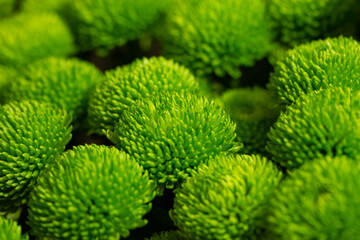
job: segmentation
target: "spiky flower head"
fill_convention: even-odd
[[[0,21],[3,18],[10,16],[13,12],[15,8],[15,4],[16,0],[0,0]]]
[[[11,82],[10,89],[5,95],[6,101],[21,100],[37,100],[57,104],[73,114],[75,120],[84,114],[87,106],[88,96],[93,87],[95,87],[96,83],[101,81],[102,75],[92,64],[76,59],[50,58],[46,58],[29,65],[23,69],[21,75]]]
[[[89,124],[93,131],[102,134],[102,129],[113,129],[116,123],[120,117],[123,111],[133,104],[138,99],[151,96],[156,93],[164,91],[179,92],[183,91],[196,92],[200,92],[199,84],[189,70],[181,65],[171,60],[166,59],[162,57],[147,58],[139,59],[128,65],[107,72],[104,81],[98,84],[93,93],[90,99],[88,109],[88,114]]]
[[[85,145],[66,152],[50,166],[41,176],[38,181],[38,185],[33,190],[29,203],[29,212],[28,223],[31,227],[32,234],[39,237],[47,237],[53,239],[118,239],[129,235],[129,230],[144,226],[148,222],[141,217],[151,210],[151,201],[155,196],[155,183],[149,180],[149,176],[135,160],[124,152],[112,147],[92,145]]]
[[[241,74],[239,66],[252,66],[255,60],[263,58],[267,53],[271,47],[271,27],[266,12],[265,1],[261,0],[225,0],[221,1],[215,0],[186,0],[184,1],[178,1],[178,6],[169,14],[168,28],[164,37],[164,51],[165,55],[170,57],[190,68],[199,76],[208,75],[214,73],[219,76],[223,76],[227,74],[234,78],[239,78]]]
[[[35,14],[29,14],[23,13],[4,20],[0,22],[0,64],[15,66],[27,64],[39,59],[52,56],[58,56],[56,57],[66,56],[72,53],[74,50],[73,40],[70,31],[64,22],[57,15],[48,13]]]
[[[360,229],[358,223],[360,216],[360,198],[358,188],[360,184],[360,163],[344,156],[340,157],[327,157],[304,164],[301,168],[291,173],[291,175],[281,183],[271,199],[268,228],[273,235],[271,239],[288,240],[308,240],[313,239],[340,240],[357,239],[360,233]]]
[[[266,90],[258,87],[246,88],[232,89],[224,92],[220,99],[224,107],[236,124],[236,132],[238,140],[244,143],[244,147],[241,152],[248,154],[257,153],[266,154],[265,146],[266,146],[267,139],[266,135],[270,128],[277,119],[280,113],[281,108],[277,102],[272,97],[270,93]]]
[[[281,41],[292,46],[301,43],[326,36],[329,32],[342,25],[348,19],[353,19],[354,15],[352,15],[353,11],[357,4],[357,0],[285,0],[287,1],[279,0],[268,0],[269,10],[269,14],[273,21],[274,26],[280,36]]]
[[[129,41],[140,37],[149,27],[155,23],[166,9],[171,0],[159,0],[155,1],[151,0],[80,0],[76,1],[72,1],[72,14],[74,24],[74,28],[79,46],[84,49],[91,49],[95,48],[104,49],[110,49],[118,45],[122,45]]]
[[[12,80],[13,81],[17,75],[15,70],[9,67],[8,67],[1,65],[0,66],[0,104],[1,104],[5,101],[4,97],[5,98],[6,91],[7,91]]]
[[[39,173],[51,162],[64,151],[66,145],[71,138],[71,133],[72,127],[70,126],[71,118],[64,110],[54,105],[32,101],[24,101],[22,102],[13,102],[0,106],[0,211],[14,211],[19,207],[26,203],[29,193],[35,184]]]
[[[315,41],[301,45],[287,52],[280,60],[276,62],[274,72],[271,76],[269,88],[284,102],[288,104],[294,102],[297,98],[303,94],[307,94],[315,90],[337,86],[342,87],[349,87],[355,90],[360,90],[360,44],[352,38],[338,37]]]
[[[123,149],[134,157],[149,173],[151,178],[157,180],[159,193],[165,187],[171,189],[175,184],[184,180],[195,171],[199,164],[206,161],[211,157],[221,154],[229,154],[238,151],[243,145],[234,141],[236,136],[235,131],[235,125],[232,121],[227,113],[212,101],[210,101],[206,98],[188,93],[164,93],[148,98],[141,99],[124,111],[115,127],[113,131],[107,130],[107,137],[119,148]]]
[[[0,217],[0,239],[5,240],[28,240],[28,236],[26,235],[21,236],[21,227],[18,225],[12,220],[8,220],[2,217]]]
[[[232,155],[228,156],[221,156],[211,160],[208,164],[201,165],[196,174],[187,180],[176,192],[174,203],[174,209],[169,213],[175,224],[183,231],[188,234],[194,239],[210,239],[233,240],[254,238],[260,232],[269,199],[274,189],[280,180],[282,175],[271,162],[264,157],[257,155]]]
[[[308,161],[325,156],[336,156],[345,155],[351,157],[357,157],[360,153],[360,95],[357,93],[352,93],[350,89],[333,88],[313,92],[308,95],[303,95],[294,103],[287,107],[286,112],[281,114],[278,120],[268,134],[269,139],[267,150],[273,155],[272,159],[284,167],[289,168],[294,168],[299,166]]]
[[[178,231],[172,230],[168,230],[170,231],[164,231],[160,233],[156,233],[152,235],[150,239],[148,238],[144,239],[147,240],[187,240],[190,238],[185,237],[184,234],[177,230]]]

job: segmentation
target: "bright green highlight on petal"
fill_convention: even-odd
[[[21,236],[21,227],[15,222],[11,220],[3,219],[5,218],[0,217],[0,239],[3,240],[28,240],[28,236],[26,235]]]

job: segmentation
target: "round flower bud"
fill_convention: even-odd
[[[209,163],[200,166],[197,173],[186,181],[176,192],[174,203],[174,209],[170,211],[170,215],[176,225],[183,231],[188,234],[195,240],[212,239],[216,240],[249,239],[260,234],[269,199],[274,189],[280,181],[282,175],[271,162],[264,157],[257,155],[240,155],[232,156],[221,156],[211,160]]]
[[[295,103],[287,107],[286,112],[281,114],[279,118],[270,131],[268,135],[269,141],[266,149],[272,154],[272,159],[284,167],[289,168],[294,168],[299,166],[308,161],[328,155],[333,156],[345,155],[351,157],[357,157],[360,153],[360,95],[357,93],[351,93],[350,89],[332,88],[315,92],[299,97]]]
[[[199,92],[199,84],[195,79],[188,69],[176,63],[172,60],[168,60],[162,57],[153,57],[134,61],[133,63],[107,72],[104,81],[99,83],[95,89],[90,99],[88,107],[88,121],[92,131],[101,134],[103,129],[108,130],[112,130],[120,117],[123,111],[133,104],[138,99],[151,96],[155,93],[164,91],[179,92],[184,91]]]
[[[0,239],[3,240],[27,240],[29,239],[27,235],[21,235],[21,227],[18,225],[12,220],[8,220],[4,218],[0,217]]]
[[[5,95],[7,101],[30,99],[53,103],[58,105],[64,108],[73,114],[75,120],[77,119],[85,113],[88,99],[88,95],[97,82],[100,82],[102,75],[92,64],[75,59],[46,58],[29,65],[23,70],[21,75],[12,82],[9,90]]]
[[[31,228],[31,233],[36,236],[54,239],[120,239],[129,235],[129,230],[144,226],[148,222],[142,218],[151,208],[151,201],[155,196],[155,183],[149,180],[148,175],[136,161],[126,153],[111,147],[92,145],[78,146],[66,152],[43,172],[38,180],[38,184],[33,190],[29,203],[29,212],[28,223]]]
[[[185,237],[184,234],[179,231],[169,230],[171,231],[164,231],[158,234],[156,233],[152,235],[150,239],[148,238],[144,239],[147,240],[187,240],[190,238]]]
[[[347,20],[354,19],[351,18],[353,10],[357,4],[357,0],[285,0],[287,1],[279,0],[270,0],[268,4],[269,8],[269,14],[273,21],[274,27],[278,32],[282,42],[293,46],[293,45],[326,36],[329,32],[342,25]]]
[[[158,94],[152,97],[140,99],[123,113],[115,126],[114,131],[107,130],[107,137],[119,148],[123,149],[130,154],[148,171],[151,178],[157,180],[159,193],[161,193],[164,186],[169,189],[174,188],[175,184],[184,180],[196,170],[199,164],[206,161],[211,157],[221,154],[229,154],[237,151],[243,146],[234,141],[236,136],[235,131],[235,125],[231,120],[229,115],[213,102],[208,100],[207,98],[187,93],[180,94],[176,93],[166,93],[162,94]]]
[[[267,133],[279,116],[281,109],[277,103],[272,98],[270,93],[266,90],[258,87],[233,89],[224,92],[220,99],[224,107],[236,124],[236,132],[238,140],[244,143],[243,153],[249,154],[253,153],[266,154],[265,148],[267,140]]]
[[[360,90],[360,44],[351,38],[338,37],[315,41],[297,47],[289,51],[281,58],[276,63],[274,67],[274,73],[271,74],[269,87],[282,101],[288,104],[294,102],[297,98],[303,94],[307,94],[315,90],[337,86],[342,87],[349,87],[355,90]]]
[[[24,204],[26,203],[29,193],[37,181],[37,177],[42,170],[59,155],[64,151],[66,145],[71,138],[71,133],[72,127],[70,126],[71,118],[65,111],[54,105],[32,101],[25,101],[21,102],[14,102],[0,106],[0,211],[15,211]]]
[[[66,56],[70,54],[74,51],[73,40],[70,31],[60,17],[54,14],[46,13],[41,14],[19,14],[11,18],[5,19],[0,22],[0,64],[15,66],[27,64],[39,59],[52,56]]]
[[[266,5],[264,0],[255,0],[251,1],[245,0],[201,0],[197,1],[191,0],[178,1],[178,5],[169,15],[167,30],[164,36],[164,54],[172,58],[190,68],[198,76],[203,76],[215,73],[218,77],[227,74],[234,78],[239,78],[241,74],[239,66],[252,66],[256,60],[263,58],[271,48],[271,39],[272,35],[270,23],[266,13]]]
[[[74,25],[74,29],[80,49],[81,48],[85,50],[94,48],[105,49],[110,49],[118,45],[123,45],[128,41],[138,38],[152,25],[157,21],[168,6],[171,0],[159,0],[155,1],[151,0],[80,0],[76,1],[72,1],[72,17]]]
[[[299,169],[291,173],[291,175],[281,183],[271,199],[269,209],[268,223],[267,226],[272,235],[271,239],[287,240],[300,239],[306,240],[315,239],[338,240],[357,239],[360,233],[358,222],[360,218],[360,198],[358,188],[360,184],[360,165],[358,161],[355,161],[344,156],[334,158],[329,157],[306,163]]]

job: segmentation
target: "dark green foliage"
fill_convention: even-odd
[[[273,235],[270,239],[288,240],[343,240],[358,239],[360,232],[360,228],[358,222],[360,218],[360,198],[358,189],[360,184],[360,165],[358,161],[354,161],[344,156],[334,158],[328,157],[307,163],[299,169],[295,171],[281,184],[271,200],[269,221],[268,228]]]
[[[144,226],[148,222],[142,218],[151,208],[151,201],[155,196],[155,183],[150,181],[147,173],[143,173],[143,169],[134,159],[124,152],[120,151],[113,147],[90,145],[76,147],[65,153],[51,165],[41,176],[38,180],[39,184],[34,188],[29,203],[29,212],[28,223],[31,227],[34,235],[41,237],[47,237],[51,239],[118,239],[129,235],[129,230]]]
[[[153,24],[158,20],[160,16],[166,9],[172,0],[91,0],[78,0],[72,2],[72,15],[74,27],[74,31],[77,37],[78,44],[80,48],[85,50],[95,48],[108,50],[118,45],[123,45],[128,41],[138,38]]]
[[[314,91],[308,95],[304,95],[298,98],[296,102],[286,108],[286,112],[280,115],[279,119],[274,125],[268,135],[269,139],[267,150],[273,155],[272,159],[284,167],[289,168],[294,168],[299,166],[308,161],[325,156],[336,156],[345,155],[349,157],[355,157],[360,155],[360,95],[357,93],[352,93],[349,89],[333,88],[320,91]]]
[[[15,79],[16,75],[17,75],[15,70],[9,67],[8,67],[1,65],[0,66],[0,104],[2,104],[3,103],[5,99],[4,98],[5,95],[8,90],[10,83]]]
[[[66,145],[71,138],[71,133],[72,127],[70,126],[71,118],[65,111],[54,105],[47,104],[34,101],[26,101],[22,102],[13,102],[0,107],[0,211],[15,211],[24,204],[25,204],[30,191],[36,183],[38,176],[45,167],[64,151]]]
[[[259,235],[267,208],[268,201],[274,189],[280,180],[282,175],[267,158],[254,155],[239,155],[235,156],[223,156],[213,159],[206,165],[199,166],[198,172],[188,179],[176,193],[174,205],[174,209],[170,213],[176,225],[182,230],[190,235],[193,239],[204,240],[208,239],[217,240],[227,240],[256,239]]]
[[[61,19],[55,14],[45,13],[33,15],[24,13],[0,21],[0,64],[20,67],[22,65],[27,64],[39,59],[52,56],[58,56],[56,57],[66,56],[74,52],[73,39],[69,29]]]
[[[337,27],[345,24],[345,20],[354,20],[355,16],[353,11],[357,4],[358,0],[275,0],[268,0],[269,8],[269,13],[272,18],[274,25],[280,36],[281,41],[287,44],[292,45],[323,37],[329,34],[329,32],[333,30]]]
[[[10,16],[13,12],[15,7],[15,4],[16,0],[0,0],[0,21],[3,18]]]
[[[236,132],[238,140],[244,143],[243,153],[249,154],[254,153],[266,154],[265,148],[267,140],[267,136],[266,135],[270,128],[277,119],[280,113],[281,108],[271,96],[267,90],[256,87],[252,88],[232,89],[225,92],[220,99],[224,106],[224,107],[236,124]]]
[[[338,37],[315,41],[299,46],[287,52],[280,60],[275,63],[275,69],[273,74],[271,75],[269,87],[282,101],[288,104],[292,103],[300,96],[316,90],[337,86],[342,87],[349,87],[354,90],[360,90],[360,44],[355,40],[351,38]]]
[[[1,217],[0,218],[0,239],[3,240],[28,240],[28,236],[26,235],[21,236],[21,227],[17,225],[15,221],[5,219]]]
[[[164,54],[172,58],[190,68],[198,76],[208,75],[214,73],[219,76],[223,76],[227,74],[234,78],[239,78],[241,74],[239,66],[250,66],[254,65],[254,61],[265,57],[271,47],[271,40],[272,34],[269,20],[266,14],[265,0],[255,0],[251,1],[245,0],[201,0],[197,1],[191,0],[185,0],[179,1],[173,11],[169,13],[168,26],[164,38]]]
[[[149,173],[151,178],[156,180],[159,186],[159,192],[161,193],[163,187],[170,188],[174,188],[175,184],[184,180],[196,170],[198,165],[219,154],[229,154],[238,151],[243,145],[234,141],[236,136],[235,131],[235,125],[228,114],[213,102],[204,97],[199,96],[188,93],[181,94],[173,93],[161,94],[148,98],[144,98],[138,101],[128,109],[124,111],[115,127],[114,131],[108,131],[107,136],[118,148],[123,149],[135,158]]]
[[[98,84],[91,97],[88,108],[88,114],[89,124],[93,131],[102,134],[102,130],[112,130],[120,117],[123,111],[133,104],[138,99],[151,96],[156,93],[164,91],[179,92],[185,91],[194,92],[200,92],[199,84],[195,79],[188,69],[176,63],[172,60],[168,60],[162,57],[151,57],[138,60],[128,65],[113,70],[106,73],[105,80]]]
[[[5,95],[7,101],[18,100],[37,100],[56,104],[64,108],[73,114],[75,120],[82,116],[83,116],[86,110],[89,93],[96,84],[101,81],[102,75],[92,64],[76,59],[48,58],[38,61],[23,68],[22,72],[15,80],[11,82],[10,89]]]

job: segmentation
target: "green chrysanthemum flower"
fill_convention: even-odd
[[[341,240],[358,239],[360,232],[360,228],[358,222],[360,218],[360,198],[358,189],[360,184],[360,166],[358,161],[354,161],[344,156],[334,158],[328,157],[308,163],[292,173],[289,178],[280,184],[278,189],[274,194],[271,200],[268,229],[275,235],[270,239],[289,240],[310,240],[314,239],[323,240]]]
[[[266,135],[270,128],[277,119],[280,113],[281,109],[277,103],[271,97],[271,96],[267,90],[256,87],[254,88],[250,88],[234,89],[226,91],[221,97],[220,100],[229,114],[236,124],[236,132],[238,140],[244,143],[244,149],[241,151],[248,154],[255,153],[265,154],[266,152],[265,148],[267,140]]]
[[[117,45],[123,45],[128,41],[140,37],[151,25],[155,23],[166,9],[171,0],[158,0],[156,1],[150,0],[79,0],[72,2],[73,18],[75,28],[74,29],[77,36],[79,47],[86,49],[98,48],[105,49],[110,49]]]
[[[360,95],[357,93],[351,93],[350,89],[333,88],[320,91],[316,91],[308,95],[301,96],[295,103],[288,107],[285,113],[281,114],[278,120],[268,134],[269,140],[267,149],[272,155],[274,160],[284,167],[291,168],[298,167],[304,163],[313,159],[320,158],[326,155],[333,156],[345,155],[351,157],[355,157],[360,155]]]
[[[156,93],[164,91],[173,91],[178,92],[182,91],[199,92],[199,84],[195,79],[188,69],[170,60],[160,57],[154,57],[137,60],[131,64],[116,69],[112,71],[107,72],[104,82],[99,83],[91,97],[88,108],[88,114],[89,124],[93,131],[102,134],[102,129],[108,129],[112,130],[120,117],[123,111],[133,104],[138,99],[151,96]]]
[[[236,136],[235,131],[235,125],[231,120],[228,114],[213,102],[205,98],[188,93],[184,94],[170,93],[159,94],[149,98],[144,98],[138,101],[127,110],[124,111],[115,127],[114,132],[109,130],[107,133],[108,138],[119,148],[123,149],[134,157],[145,169],[149,171],[150,177],[158,182],[160,194],[163,187],[173,189],[175,184],[184,180],[196,170],[199,164],[218,154],[229,154],[238,151],[242,146],[234,141]]]
[[[21,236],[21,227],[16,224],[17,223],[11,220],[7,220],[1,217],[0,218],[0,239],[3,240],[28,240],[28,236],[26,235]]]
[[[158,234],[157,233],[153,235],[152,235],[150,239],[146,238],[145,240],[189,240],[189,238],[185,237],[184,234],[183,234],[179,231],[169,230],[171,231],[165,231]]]
[[[62,20],[56,14],[44,14],[33,15],[31,14],[20,14],[4,20],[0,22],[0,64],[18,66],[26,64],[42,58],[53,56],[66,56],[72,53],[74,49],[72,36],[70,31]]]
[[[345,87],[349,87],[355,90],[360,90],[360,44],[351,38],[337,37],[339,38],[331,38],[324,40],[320,40],[305,44],[288,51],[285,56],[280,59],[275,65],[274,73],[271,75],[269,88],[284,102],[288,104],[294,101],[303,94],[307,94],[312,91],[335,86]]]
[[[3,18],[10,16],[13,12],[15,7],[15,4],[16,0],[0,0],[0,21]]]
[[[129,235],[129,230],[144,226],[148,222],[142,218],[151,208],[151,201],[155,196],[155,183],[149,180],[148,174],[143,172],[142,167],[129,155],[112,147],[92,145],[78,146],[65,153],[51,165],[41,176],[38,181],[38,185],[33,190],[29,203],[29,212],[28,223],[31,227],[33,235],[55,239],[118,239]]]
[[[13,102],[0,107],[0,211],[14,211],[19,207],[26,203],[28,195],[35,183],[40,172],[44,169],[47,164],[51,162],[64,151],[65,146],[71,138],[71,133],[72,127],[70,126],[71,118],[65,111],[54,105],[47,104],[34,101],[25,101],[21,102]]]
[[[221,156],[209,161],[208,165],[204,165],[200,166],[197,173],[192,177],[188,179],[176,193],[174,204],[174,208],[170,213],[175,225],[195,239],[203,240],[208,239],[234,240],[245,239],[256,239],[256,235],[260,233],[264,217],[267,211],[267,204],[271,195],[281,178],[282,174],[275,168],[273,164],[264,157],[253,155],[239,155],[235,156]]]
[[[269,0],[269,13],[280,36],[282,42],[292,45],[323,37],[330,31],[343,24],[345,20],[351,18],[351,14],[357,3],[357,0],[285,0],[287,1],[279,0]]]
[[[241,74],[238,66],[252,66],[255,60],[263,58],[271,48],[271,27],[265,11],[265,1],[261,0],[255,0],[251,1],[245,0],[200,0],[198,1],[190,0],[179,1],[178,5],[169,16],[168,29],[164,38],[164,49],[165,55],[169,56],[193,70],[199,76],[208,75],[214,73],[219,76],[228,74],[234,78],[239,78]]]
[[[22,75],[12,82],[9,90],[5,95],[7,101],[30,99],[54,103],[64,108],[73,114],[75,120],[77,119],[85,113],[89,94],[93,87],[95,87],[96,83],[101,81],[102,75],[92,64],[75,59],[46,58],[29,65],[22,71]]]

